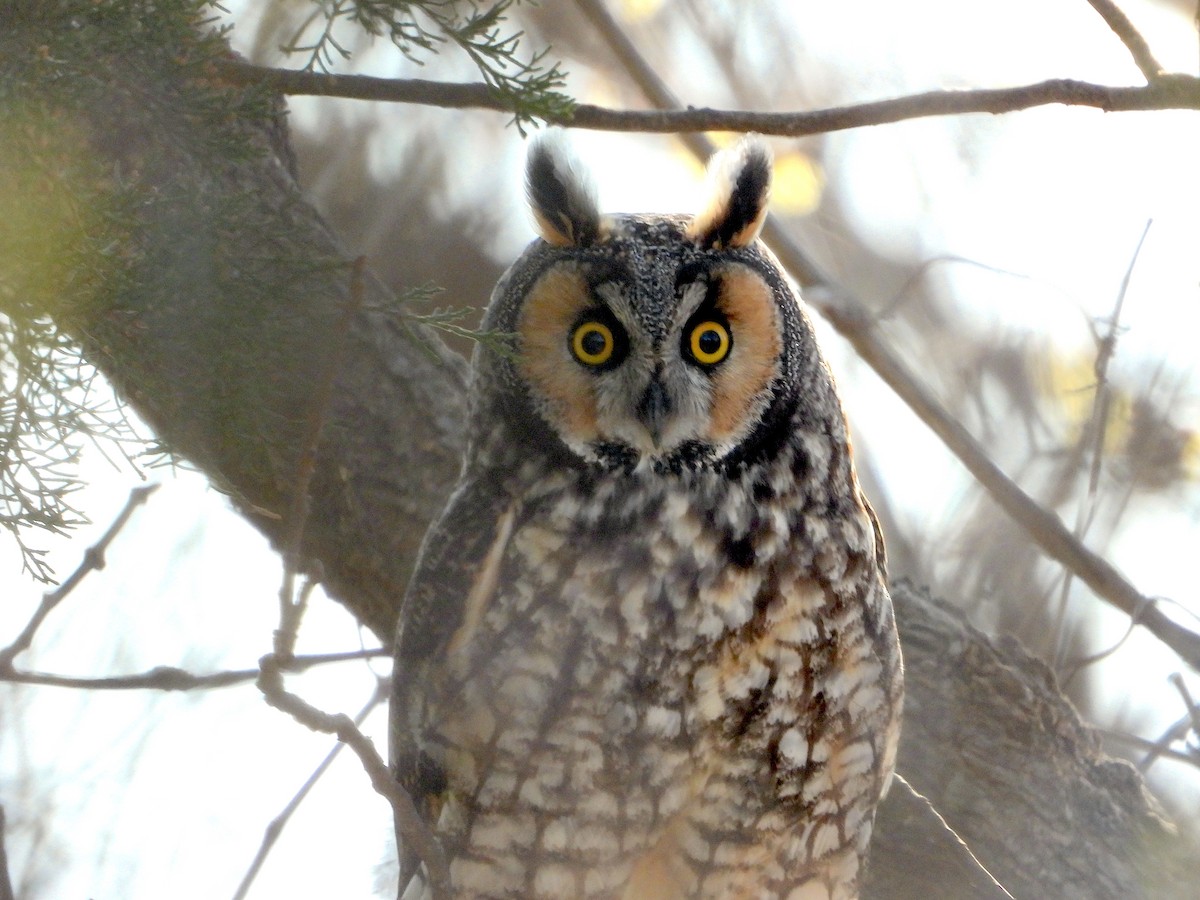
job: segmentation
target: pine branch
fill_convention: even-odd
[[[537,119],[568,116],[574,104],[560,89],[565,85],[565,74],[556,63],[547,64],[547,49],[527,56],[521,48],[522,32],[505,33],[503,26],[516,0],[495,0],[490,5],[444,0],[312,0],[319,7],[303,22],[286,51],[309,54],[302,71],[309,75],[328,74],[337,59],[348,59],[352,53],[334,37],[339,22],[351,23],[373,37],[386,37],[407,59],[422,65],[426,55],[436,54],[446,43],[458,47],[474,64],[484,80],[483,90],[511,113],[518,128]],[[323,19],[320,30],[311,43],[301,44],[302,37],[319,19]]]

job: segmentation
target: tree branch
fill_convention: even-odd
[[[23,630],[9,646],[0,652],[0,676],[10,674],[15,658],[29,647],[37,630],[52,610],[67,596],[92,572],[104,568],[106,550],[129,520],[136,509],[158,488],[158,484],[135,487],[131,492],[125,506],[99,540],[85,551],[83,558],[76,570],[55,589],[44,594],[41,603]]]
[[[1160,600],[1142,594],[1113,565],[1081,543],[1055,514],[1042,507],[1018,486],[989,457],[977,440],[933,395],[883,339],[870,315],[860,305],[837,301],[816,291],[806,296],[854,347],[858,353],[955,455],[995,501],[1046,553],[1080,578],[1097,595],[1131,617],[1179,655],[1191,667],[1200,671],[1200,636],[1169,618],[1157,605]],[[779,256],[787,265],[784,252]]]
[[[236,891],[233,900],[244,900],[262,866],[288,822],[319,780],[329,768],[346,745],[338,741],[280,813],[268,823],[258,850]],[[377,681],[376,690],[351,722],[358,729],[370,713],[386,699],[390,691],[390,679],[382,678]]]
[[[4,808],[0,804],[0,900],[16,900],[11,883],[6,846],[6,838],[7,822]]]
[[[413,850],[426,866],[433,900],[442,900],[451,896],[448,863],[440,843],[421,818],[411,798],[393,776],[371,741],[358,729],[350,718],[343,714],[329,714],[309,704],[297,695],[286,691],[283,680],[283,668],[273,653],[261,658],[258,685],[268,704],[290,715],[298,722],[315,731],[334,735],[357,755],[374,789],[389,802]]]
[[[293,654],[299,623],[316,580],[312,578],[296,598],[295,577],[303,564],[303,541],[311,509],[310,487],[317,468],[319,447],[331,407],[336,379],[344,364],[351,324],[361,311],[363,305],[366,258],[361,256],[355,259],[350,271],[348,295],[331,338],[331,346],[316,373],[313,390],[304,419],[289,510],[285,524],[285,536],[282,550],[284,569],[279,594],[281,616],[279,629],[275,632],[274,651],[279,658],[285,659]]]
[[[1005,88],[933,91],[813,111],[776,113],[695,107],[655,110],[625,110],[580,103],[565,115],[547,117],[547,124],[593,130],[654,133],[747,132],[796,137],[892,123],[918,118],[976,113],[1000,114],[1054,104],[1095,108],[1108,112],[1177,109],[1200,109],[1200,80],[1189,75],[1160,75],[1146,86],[1109,86],[1069,79],[1056,79]],[[231,84],[264,86],[288,95],[325,96],[381,102],[407,103],[446,108],[482,109],[514,114],[514,103],[481,83],[450,83],[416,79],[391,79],[357,75],[341,75],[272,68],[231,61],[216,66],[219,76]]]
[[[1154,83],[1162,74],[1163,70],[1161,64],[1157,61],[1144,38],[1137,30],[1122,10],[1111,0],[1087,0],[1090,4],[1109,26],[1129,51],[1135,63],[1149,82]]]
[[[1063,696],[1050,669],[1009,638],[991,642],[969,625],[960,611],[903,581],[890,585],[905,656],[907,709],[897,768],[916,790],[924,794],[992,875],[1016,897],[1090,898],[1182,898],[1194,896],[1195,848],[1186,840],[1176,840],[1132,766],[1103,755],[1099,738]],[[976,897],[980,894],[936,884],[926,893],[891,891],[878,897]],[[900,851],[901,867],[912,860],[908,851]],[[880,817],[893,799],[890,794],[880,809]]]
[[[198,674],[173,666],[158,666],[145,672],[122,676],[101,676],[79,677],[56,674],[15,670],[0,672],[0,681],[4,682],[86,690],[141,690],[186,691],[221,688],[252,682],[259,677],[259,668],[223,671],[205,674]],[[384,658],[390,655],[386,648],[335,653],[293,656],[288,661],[287,669],[291,672],[301,672],[319,665],[376,658]]]

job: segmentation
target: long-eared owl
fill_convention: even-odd
[[[601,215],[590,186],[555,134],[534,143],[527,163],[528,192],[540,235],[500,280],[485,317],[485,329],[511,335],[511,353],[480,345],[474,355],[468,446],[460,481],[426,539],[402,609],[396,652],[392,732],[394,770],[447,850],[455,898],[855,898],[876,808],[891,778],[898,734],[902,673],[878,524],[857,483],[844,414],[807,317],[774,257],[756,238],[766,214],[772,163],[763,143],[748,138],[712,160],[707,206],[697,215]],[[410,898],[428,890],[424,870],[402,853],[401,892]]]

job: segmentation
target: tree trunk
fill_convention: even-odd
[[[0,140],[7,153],[47,154],[56,176],[17,203],[69,202],[96,212],[96,224],[64,236],[63,252],[89,276],[49,292],[33,279],[0,293],[0,309],[18,295],[77,341],[86,359],[104,372],[170,450],[202,469],[278,547],[289,547],[291,529],[303,520],[303,566],[320,572],[330,593],[387,643],[419,540],[457,472],[465,404],[464,364],[429,335],[414,341],[393,298],[372,278],[353,292],[350,260],[294,183],[279,100],[217,84],[206,64],[222,47],[197,41],[182,13],[132,5],[130,13],[64,0],[60,3],[0,4]],[[1195,889],[1187,848],[1157,814],[1133,768],[1102,756],[1097,740],[1062,697],[1047,669],[1009,642],[992,643],[948,607],[901,583],[894,595],[909,675],[900,769],[1014,897],[1192,897]],[[899,785],[881,811],[869,891],[873,897],[1000,897],[927,808]],[[0,200],[0,220],[11,214],[12,197]],[[321,397],[329,372],[335,373],[328,403]]]

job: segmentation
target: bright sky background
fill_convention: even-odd
[[[848,180],[855,224],[879,252],[924,258],[955,254],[1014,275],[962,265],[949,268],[981,330],[1015,327],[1091,358],[1088,320],[1108,316],[1147,219],[1154,220],[1125,301],[1118,367],[1153,359],[1192,378],[1178,403],[1176,424],[1200,431],[1200,384],[1194,374],[1200,321],[1200,117],[1195,114],[1116,114],[1049,108],[994,118],[931,120],[843,133],[834,139],[825,178]],[[190,695],[0,688],[0,799],[9,815],[11,865],[18,880],[31,850],[19,819],[31,813],[49,825],[54,881],[33,897],[229,898],[257,849],[262,833],[333,744],[270,710],[251,685]],[[106,569],[93,575],[44,626],[23,666],[67,675],[121,674],[168,663],[199,672],[252,667],[269,650],[281,567],[262,539],[197,474],[159,469],[147,474],[164,485],[111,548]],[[1139,80],[1126,52],[1084,0],[972,4],[955,0],[871,1],[843,4],[805,0],[789,4],[815,62],[859,73],[839,90],[845,97],[867,99],[938,87],[997,86],[1063,75],[1117,84]],[[390,817],[347,752],[305,803],[269,859],[250,897],[368,897],[390,840]],[[903,516],[936,523],[961,495],[967,478],[939,444],[824,325],[819,325],[862,443],[890,450],[873,454]],[[694,210],[700,172],[670,139],[587,133],[574,136],[578,154],[593,170],[605,209]],[[1188,490],[1120,534],[1112,559],[1142,591],[1197,604],[1195,559],[1200,540],[1196,479]],[[512,204],[511,230],[496,237],[497,258],[511,260],[533,235],[521,205],[522,143],[511,128],[499,144],[488,132],[490,163],[481,168],[469,134],[449,164],[467,199],[481,179],[494,184],[493,201]],[[1138,635],[1111,664],[1115,703],[1141,705],[1152,729],[1178,717],[1180,707],[1156,708],[1153,701],[1170,696],[1164,679],[1183,666],[1151,640]],[[120,509],[137,478],[89,452],[83,464],[90,486],[77,498],[95,522],[64,541],[51,541],[56,571],[65,576]],[[1121,0],[1168,69],[1196,72],[1198,40],[1186,14]],[[374,690],[373,665],[353,663],[290,679],[289,686],[321,708],[353,714]],[[303,624],[299,652],[354,650],[364,637],[338,605],[317,599]],[[36,605],[42,589],[14,576],[20,561],[7,542],[0,542],[0,572],[8,573],[0,609],[0,646],[16,634]],[[407,138],[394,128],[380,132],[371,156],[384,171]],[[292,103],[296,128],[320,128],[323,101],[304,99]],[[571,83],[582,99],[606,103],[605,85],[583,74]],[[399,110],[332,101],[353,114],[402,121]],[[1101,613],[1103,640],[1119,638],[1125,619],[1107,610]],[[708,102],[702,78],[675,87],[687,101]],[[376,712],[364,729],[384,748],[384,714]],[[372,53],[367,66],[386,75],[388,53]],[[1171,789],[1197,792],[1195,778]]]

